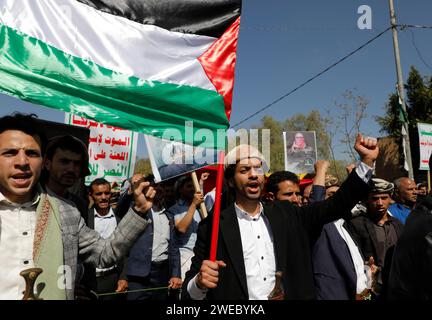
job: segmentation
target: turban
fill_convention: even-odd
[[[264,173],[266,173],[269,169],[267,162],[262,153],[252,146],[244,144],[237,146],[227,153],[225,157],[225,169],[230,165],[235,164],[244,160],[251,158],[256,158],[261,160]]]
[[[382,193],[392,193],[394,188],[394,184],[387,181],[383,179],[377,178],[372,178],[370,181],[370,193],[375,193],[373,194]]]

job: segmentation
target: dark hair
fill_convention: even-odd
[[[42,155],[44,155],[46,149],[47,139],[42,126],[40,122],[37,120],[37,116],[34,114],[30,114],[14,113],[11,115],[5,116],[0,118],[0,134],[6,131],[10,130],[14,130],[21,131],[31,136],[37,136],[40,140],[40,144]]]
[[[90,172],[88,168],[89,160],[88,152],[87,147],[81,140],[70,135],[65,135],[61,136],[56,136],[50,139],[47,146],[45,158],[51,160],[52,160],[55,153],[57,149],[65,150],[73,152],[81,155],[82,159],[82,165],[81,176],[82,178],[90,174]]]
[[[190,182],[192,181],[192,177],[189,175],[186,175],[179,177],[175,183],[174,187],[176,195],[177,196],[181,195],[180,194],[180,191],[186,183]]]
[[[235,174],[236,167],[237,163],[235,164],[231,164],[226,167],[224,171],[224,178],[228,181],[233,178],[234,178]]]
[[[427,184],[427,182],[422,182],[417,184],[417,188],[425,187],[429,186]]]
[[[277,171],[270,175],[268,179],[266,188],[267,192],[271,192],[275,194],[279,191],[278,184],[281,182],[286,181],[290,181],[295,184],[299,185],[299,179],[296,174],[293,173],[289,171]]]
[[[95,178],[97,179],[93,180],[89,186],[89,193],[92,193],[93,191],[93,186],[104,185],[106,184],[110,186],[110,190],[111,189],[111,185],[110,184],[106,179],[102,178]]]

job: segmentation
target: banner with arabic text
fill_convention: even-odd
[[[90,129],[89,148],[89,167],[91,175],[87,176],[85,182],[86,185],[90,184],[95,178],[105,178],[107,181],[120,183],[132,175],[135,167],[138,133],[117,127],[104,124],[78,116],[66,113],[65,120],[66,123],[72,125]]]
[[[429,159],[432,153],[432,124],[422,123],[418,123],[419,140],[420,156],[420,170],[424,170],[428,171],[429,169]]]

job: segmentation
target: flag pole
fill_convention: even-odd
[[[429,192],[430,194],[432,188],[431,185],[431,173],[430,169],[427,173],[428,186],[427,190],[429,195]]]
[[[224,157],[225,155],[223,150],[219,151],[218,162],[217,178],[216,182],[215,201],[215,206],[214,208],[212,229],[210,251],[210,260],[215,262],[216,258],[217,247],[218,241],[219,223],[221,204],[222,190],[222,186],[224,170]]]
[[[199,184],[196,172],[195,171],[191,173],[192,178],[195,190],[195,192],[199,192],[203,193],[203,190],[201,190],[200,184]],[[203,219],[207,217],[208,213],[204,202],[203,201],[200,205],[200,211],[202,220]]]

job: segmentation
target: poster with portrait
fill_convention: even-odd
[[[315,131],[289,131],[283,133],[285,156],[285,170],[290,171],[297,174],[312,173],[314,172],[314,164],[317,160],[316,138]]]
[[[145,135],[145,139],[153,174],[155,178],[155,182],[159,182],[165,180],[191,172],[203,167],[217,163],[217,151],[213,149],[209,149],[200,147],[194,147],[180,142],[161,139],[153,136]]]

